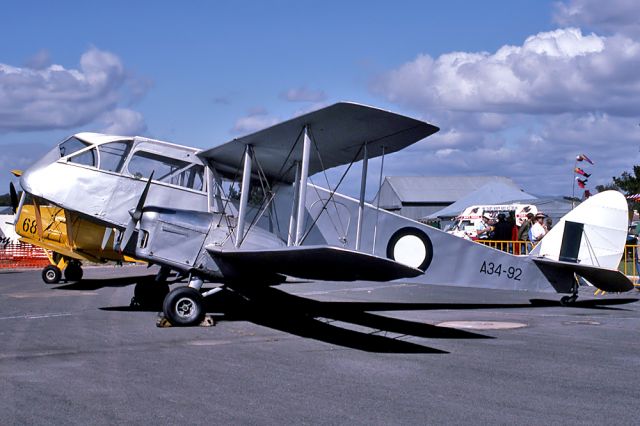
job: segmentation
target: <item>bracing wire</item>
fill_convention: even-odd
[[[385,152],[385,148],[383,145],[382,148],[381,164],[379,180],[378,193],[376,203],[376,217],[375,221],[373,239],[372,254],[375,255],[375,251],[378,225],[380,209],[380,199],[382,184],[383,173],[384,165]]]
[[[328,189],[331,191],[331,185],[329,181],[328,176],[326,172],[320,151],[315,137],[313,136],[312,129],[308,129],[310,136],[315,148],[325,180]],[[342,235],[346,235],[346,230],[344,225],[342,222],[341,217],[338,211],[336,203],[332,203],[336,212],[336,216],[340,225]],[[316,193],[318,192],[316,187]],[[337,229],[335,230],[339,233]],[[324,209],[320,212],[324,211]],[[333,225],[333,219],[332,222]]]
[[[354,163],[362,151],[364,145],[361,145],[359,149],[349,164],[347,168],[341,177],[335,189],[331,191],[329,197],[323,205],[322,211],[324,211],[329,202],[330,202]],[[314,220],[309,228],[305,233],[301,240],[302,244],[313,228],[320,216],[317,216]]]

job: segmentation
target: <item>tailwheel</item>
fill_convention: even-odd
[[[43,281],[47,284],[58,284],[62,276],[62,272],[57,266],[53,265],[49,265],[42,269],[42,277]]]
[[[578,296],[577,294],[574,294],[570,296],[563,296],[560,300],[561,305],[564,306],[570,306],[574,304],[575,304],[576,300],[577,300]]]
[[[168,321],[175,326],[194,326],[200,324],[203,320],[205,316],[205,312],[203,298],[199,291],[190,287],[178,287],[171,291],[164,300],[163,307],[163,312]]]
[[[571,295],[569,296],[563,296],[560,301],[561,305],[564,306],[569,306],[574,305],[578,297],[579,285],[579,278],[578,276],[574,274],[574,279],[573,284],[571,288]]]
[[[78,281],[82,280],[83,275],[83,271],[80,262],[71,262],[64,270],[64,276],[66,281]]]
[[[134,291],[134,295],[131,301],[131,306],[145,309],[162,310],[163,302],[169,291],[169,285],[165,282],[158,282],[154,280],[141,280],[135,286]]]

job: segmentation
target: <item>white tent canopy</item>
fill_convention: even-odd
[[[504,204],[509,201],[516,200],[534,200],[538,198],[523,191],[513,184],[497,181],[492,181],[458,200],[452,204],[424,218],[425,220],[440,218],[452,218],[457,216],[463,212],[467,207],[475,205],[483,205]]]

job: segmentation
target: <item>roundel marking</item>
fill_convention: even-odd
[[[398,230],[393,234],[388,243],[387,248],[387,257],[405,265],[420,269],[424,271],[428,268],[432,260],[433,254],[433,247],[430,238],[422,231],[416,228],[410,227],[406,227]]]

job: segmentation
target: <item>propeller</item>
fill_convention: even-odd
[[[11,181],[10,184],[10,200],[13,214],[16,214],[19,204],[19,198],[16,190],[14,185]]]
[[[117,251],[122,252],[122,248],[127,246],[132,235],[138,223],[142,216],[142,212],[151,183],[153,176],[154,172],[152,172],[139,199],[137,204],[134,210],[129,212],[131,218],[127,225],[127,226],[118,243],[116,249]]]

